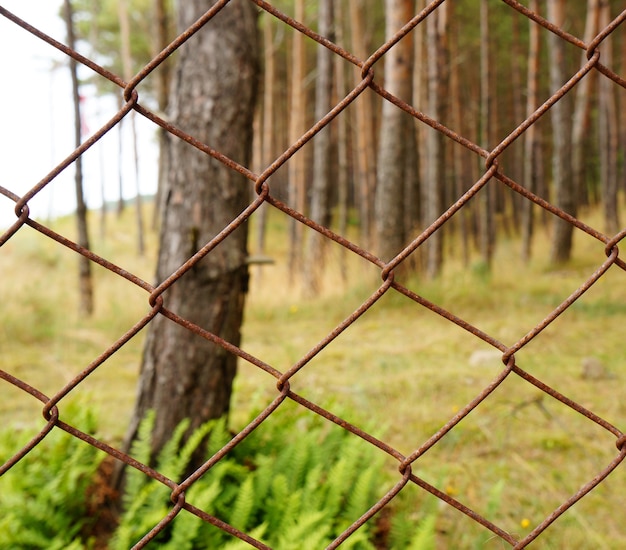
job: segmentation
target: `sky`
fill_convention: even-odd
[[[4,17],[0,16],[0,185],[21,196],[33,187],[74,150],[71,80],[66,56]],[[139,115],[136,119],[139,139],[139,166],[135,171],[130,124],[123,124],[121,156],[118,130],[113,130],[83,156],[84,192],[89,209],[101,206],[103,193],[107,201],[116,201],[119,195],[119,174],[121,165],[124,198],[134,198],[138,184],[141,194],[154,194],[157,178],[156,170],[158,154],[154,126]],[[64,23],[59,16],[62,0],[0,0],[0,5],[60,42],[66,43]],[[74,167],[70,166],[29,203],[31,217],[41,221],[75,210]],[[116,111],[116,97],[97,97],[94,86],[83,86],[81,90],[85,139],[97,131]],[[14,202],[0,194],[0,227],[7,227],[15,220]],[[79,73],[81,78],[89,78],[91,71],[85,68]]]

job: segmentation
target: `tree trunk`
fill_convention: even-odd
[[[356,182],[361,236],[364,247],[370,248],[373,235],[374,201],[377,169],[376,164],[376,157],[374,101],[371,93],[367,90],[354,102],[355,116],[355,177]],[[350,0],[349,5],[351,40],[352,50],[359,59],[365,60],[369,55],[364,18],[367,11],[364,0]]]
[[[339,234],[346,236],[348,225],[348,189],[349,175],[348,150],[349,146],[348,117],[344,115],[337,118],[337,194],[338,212],[337,217]],[[336,97],[337,101],[345,96],[347,92],[346,78],[344,70],[345,66],[343,59],[333,55],[336,87]],[[341,2],[334,2],[335,37],[338,44],[344,43],[343,25],[347,23]],[[339,265],[343,283],[348,282],[347,265],[348,250],[341,246]]]
[[[598,119],[599,129],[601,192],[606,231],[610,236],[620,231],[620,224],[618,212],[618,190],[617,167],[618,136],[617,119],[617,112],[614,82],[608,78],[602,75],[599,82],[599,112]],[[613,66],[612,37],[608,36],[602,43],[602,62],[609,67]],[[611,22],[610,5],[608,0],[600,0],[600,28],[604,28]]]
[[[553,175],[554,199],[555,205],[564,211],[572,215],[576,214],[576,197],[572,182],[571,149],[571,120],[570,97],[568,93],[556,103],[551,109],[553,144]],[[550,32],[548,38],[550,62],[550,81],[551,93],[554,93],[566,83],[565,56],[565,47],[564,40]],[[570,223],[560,218],[554,218],[554,230],[552,239],[551,262],[557,264],[565,262],[570,259],[572,247],[573,227]],[[548,20],[561,27],[565,19],[565,5],[564,0],[547,0]]]
[[[466,135],[463,122],[462,85],[459,75],[459,60],[458,29],[454,11],[455,5],[451,3],[449,15],[452,26],[450,34],[450,64],[449,75],[450,113],[453,129],[462,135]],[[468,266],[470,261],[470,245],[469,241],[470,211],[471,205],[467,205],[458,212],[455,217],[458,221],[457,225],[461,246],[461,254],[464,266]],[[469,174],[465,171],[463,151],[461,147],[453,146],[452,151],[452,161],[454,180],[454,189],[456,197],[460,197],[465,193]]]
[[[523,73],[521,65],[521,61],[524,55],[521,46],[520,26],[523,22],[522,18],[516,17],[513,18],[512,24],[511,77],[512,91],[511,89],[513,124],[516,126],[524,120],[524,106],[522,89]],[[518,193],[507,193],[506,197],[510,199],[511,211],[505,211],[505,219],[512,221],[513,229],[516,233],[520,226],[520,209],[522,198]],[[521,182],[523,177],[523,148],[518,146],[512,148],[512,164],[510,172],[511,177],[517,182]]]
[[[327,227],[330,225],[330,206],[329,201],[331,166],[331,128],[327,126],[316,135],[313,143],[314,151],[313,174],[310,219]],[[321,291],[321,277],[324,267],[324,250],[326,238],[315,231],[309,231],[307,240],[306,255],[303,262],[304,288],[305,295],[316,296]],[[317,122],[330,111],[333,80],[333,53],[323,45],[317,44],[317,71],[315,105],[315,117]],[[320,0],[318,6],[318,32],[333,41],[333,0]]]
[[[442,99],[443,82],[445,78],[444,71],[446,65],[444,53],[445,49],[446,7],[444,4],[428,17],[426,22],[427,44],[427,94],[429,115],[437,121],[441,118],[443,106]],[[424,181],[422,188],[422,219],[424,226],[432,223],[442,214],[443,192],[443,137],[441,133],[432,129],[428,129],[425,141]],[[443,264],[443,245],[442,230],[437,230],[423,245],[426,252],[426,274],[430,279],[439,275]]]
[[[375,210],[376,239],[378,254],[384,261],[389,261],[402,250],[407,243],[404,231],[404,173],[407,136],[410,119],[408,115],[388,101],[383,101],[380,133]],[[388,92],[406,101],[411,99],[412,39],[410,35],[398,43],[385,55],[384,66],[384,86]],[[386,40],[390,38],[412,18],[412,0],[386,0],[385,31]]]
[[[136,199],[135,197],[137,232],[137,240],[138,252],[141,257],[145,251],[143,224],[143,212],[139,181],[139,157],[137,143],[135,112],[131,111],[128,116],[130,117],[133,152],[133,159],[135,171]],[[130,42],[130,22],[129,18],[127,0],[118,0],[118,13],[120,32],[121,55],[123,71],[123,78],[127,82],[131,79],[133,74],[131,49]]]
[[[84,200],[83,189],[82,157],[78,156],[75,162],[75,181],[77,232],[77,244],[86,249],[90,248],[87,220],[87,208]],[[94,306],[91,261],[87,258],[81,255],[79,259],[79,311],[86,315],[92,315]],[[81,116],[79,86],[77,71],[77,62],[71,57],[69,63],[71,75],[74,111],[74,131],[75,145],[78,149],[81,144]],[[75,49],[75,38],[73,22],[73,12],[70,0],[64,0],[64,11],[67,34],[68,45],[71,49]]]
[[[155,56],[166,47],[169,42],[170,19],[169,4],[166,0],[154,0],[154,41],[153,52]],[[162,212],[163,186],[162,182],[167,172],[167,132],[159,126],[157,130],[159,147],[159,160],[157,189],[155,194],[152,221],[152,229],[156,228]],[[171,80],[171,69],[170,58],[161,64],[155,76],[157,80],[157,102],[160,113],[166,113],[168,106],[168,99]]]
[[[304,87],[306,57],[305,59],[304,36],[299,31],[293,30],[293,37],[290,85],[291,83],[289,114],[289,141],[290,145],[297,141],[306,131],[306,95]],[[301,149],[289,160],[288,167],[289,188],[288,192],[290,206],[304,214],[305,208],[306,151]],[[290,228],[289,279],[293,284],[295,275],[302,260],[302,224],[294,219],[290,219]],[[295,0],[295,19],[304,22],[304,0]]]
[[[253,5],[244,0],[232,0],[179,51],[170,104],[170,118],[174,124],[243,165],[248,165],[251,159],[253,116],[258,72],[256,14]],[[190,431],[210,419],[220,417],[228,412],[233,380],[236,370],[236,357],[163,316],[158,316],[150,323],[141,367],[137,401],[127,438],[127,447],[136,436],[138,425],[148,410],[153,409],[157,412],[152,442],[153,454],[158,453],[181,420],[191,418]],[[219,162],[176,138],[169,137],[169,171],[164,181],[166,198],[161,230],[157,280],[162,281],[213,238],[248,205],[251,188],[242,175],[226,168]],[[234,345],[239,345],[244,303],[248,280],[246,241],[246,228],[236,230],[164,293],[164,307]],[[206,0],[190,0],[178,4],[178,26],[182,32],[212,5]]]
[[[276,132],[274,123],[275,87],[277,76],[275,60],[276,50],[274,43],[273,17],[266,13],[263,20],[263,52],[264,60],[263,83],[263,109],[259,114],[261,127],[259,139],[260,143],[260,170],[265,170],[275,157]],[[268,204],[263,204],[256,213],[257,229],[256,247],[258,255],[263,255],[265,250]],[[263,265],[259,264],[256,270],[256,282],[260,287],[262,283]]]
[[[529,21],[529,47],[528,62],[526,116],[530,116],[538,107],[539,98],[538,88],[540,57],[539,58],[540,40],[539,26],[535,22]],[[529,127],[524,134],[524,172],[523,176],[526,189],[536,194],[538,184],[540,159],[538,152],[540,144],[537,125],[535,124]],[[526,199],[521,203],[522,211],[522,249],[521,256],[524,261],[529,261],[532,251],[532,239],[534,231],[534,203]],[[538,12],[538,0],[532,0],[530,6],[531,10]]]
[[[595,74],[595,70],[586,75],[584,79],[577,84],[575,90],[575,101],[572,128],[572,173],[574,189],[579,201],[585,201],[586,193],[585,177],[587,172],[585,163],[588,153],[585,149],[585,139],[589,132],[591,97],[591,87]],[[596,34],[598,28],[599,6],[598,0],[588,0],[584,37],[585,43],[589,44]],[[581,65],[587,62],[586,52],[582,52],[581,57]],[[604,53],[601,59],[605,64]]]
[[[481,0],[480,9],[481,14],[480,35],[480,92],[481,96],[480,107],[480,145],[487,150],[491,150],[492,102],[489,49],[489,35],[488,0]],[[491,268],[494,250],[496,229],[495,224],[495,188],[489,183],[481,190],[480,199],[481,208],[480,221],[480,245],[482,258],[487,268]]]

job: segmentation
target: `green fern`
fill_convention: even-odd
[[[185,419],[177,425],[168,441],[163,446],[157,458],[156,465],[156,469],[174,481],[178,480],[188,463],[183,463],[183,455],[184,448],[182,445],[183,438],[188,430],[190,423],[190,419]]]
[[[240,489],[232,510],[229,521],[233,526],[244,532],[249,525],[255,503],[254,476],[247,476]]]
[[[380,469],[375,469],[370,466],[359,473],[353,485],[352,490],[349,495],[346,510],[346,515],[349,521],[353,521],[357,519],[367,511],[375,503],[374,495],[380,473]]]
[[[417,529],[408,546],[408,550],[436,550],[436,528],[437,514],[429,514],[420,522]]]
[[[87,543],[81,539],[80,532],[93,518],[86,517],[86,492],[99,465],[101,454],[97,449],[55,427],[40,444],[0,478],[0,548],[59,549],[83,549]],[[86,432],[94,434],[96,430],[95,414],[71,402],[63,408],[62,418]],[[8,429],[0,432],[0,456],[10,456],[14,451],[16,430]]]
[[[276,548],[280,550],[316,550],[326,547],[329,541],[328,534],[330,527],[327,521],[326,512],[317,510],[319,511],[303,511],[281,531]]]

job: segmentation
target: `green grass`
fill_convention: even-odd
[[[493,380],[502,367],[496,358],[477,365],[469,360],[476,351],[488,351],[491,347],[466,331],[392,290],[291,379],[291,389],[318,404],[341,403],[341,411],[353,411],[347,420],[364,427],[408,456]],[[512,374],[490,397],[412,466],[414,472],[511,532],[523,536],[617,456],[612,435]],[[100,268],[96,269],[96,314],[90,320],[78,316],[76,293],[77,262],[75,254],[25,227],[0,250],[2,321],[0,328],[0,367],[52,396],[148,311],[146,292]],[[541,229],[537,234],[532,262],[521,263],[517,240],[500,241],[491,275],[477,263],[463,267],[454,244],[441,279],[434,282],[404,275],[402,284],[509,346],[514,344],[573,292],[604,260],[603,244],[577,234],[575,258],[567,265],[553,270],[548,261],[549,235]],[[329,245],[323,293],[315,299],[303,299],[297,285],[288,286],[285,219],[273,211],[267,241],[274,265],[253,266],[242,348],[284,373],[355,310],[381,285],[378,270],[360,258],[347,256],[347,281],[337,271],[342,255],[337,245]],[[626,407],[622,393],[625,363],[626,289],[623,272],[614,266],[586,295],[516,355],[517,365],[620,428],[626,420]],[[626,506],[625,477],[620,469],[561,518],[531,548],[620,548],[626,532],[620,513]],[[132,408],[144,334],[140,334],[84,381],[71,395],[87,397],[102,411],[101,433],[115,443],[122,437]],[[154,232],[148,233],[149,252],[141,259],[135,253],[133,211],[129,208],[120,221],[111,215],[105,239],[96,236],[97,219],[92,215],[94,251],[148,281],[153,281],[156,241]],[[499,539],[450,507],[437,507],[438,548],[507,548]],[[239,428],[252,408],[267,404],[277,395],[275,378],[242,361],[233,396],[232,425]],[[35,399],[3,382],[0,414],[3,424],[42,425],[40,405]],[[603,363],[612,377],[592,379],[582,377],[582,360],[593,356]],[[74,227],[71,218],[52,221],[52,228],[72,238]],[[421,490],[410,488],[417,509],[428,500]],[[596,223],[597,212],[587,214]]]

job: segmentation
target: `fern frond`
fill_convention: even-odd
[[[248,476],[241,486],[230,516],[229,523],[244,532],[249,525],[251,517],[255,504],[255,498],[254,481],[252,476]]]
[[[326,546],[329,541],[328,538],[329,525],[324,520],[326,516],[325,511],[317,511],[303,512],[297,517],[295,521],[282,530],[277,547],[281,550],[317,550]]]
[[[235,539],[231,538],[228,543],[221,546],[221,550],[250,550],[250,544],[246,542],[239,539]],[[262,524],[253,529],[248,534],[255,539],[262,541],[263,538],[267,529],[267,524]]]
[[[436,550],[436,526],[437,514],[429,514],[419,523],[418,528],[409,545],[409,550]]]

